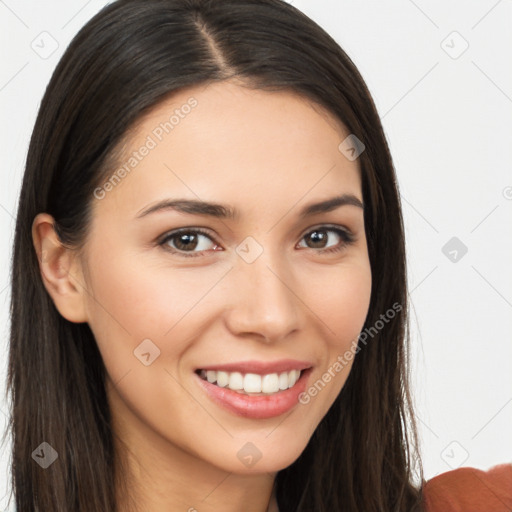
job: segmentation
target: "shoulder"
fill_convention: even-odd
[[[508,512],[512,510],[512,464],[500,464],[485,471],[468,467],[459,468],[439,475],[424,483],[423,492],[426,512]]]

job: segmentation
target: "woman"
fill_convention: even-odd
[[[13,479],[17,510],[130,511],[392,511],[435,510],[424,498],[414,422],[407,381],[407,302],[404,239],[398,189],[389,151],[373,101],[356,67],[330,36],[298,10],[280,0],[120,0],[104,8],[76,36],[57,67],[43,99],[31,141],[19,205],[14,246],[12,293],[12,322],[8,383],[12,395]]]

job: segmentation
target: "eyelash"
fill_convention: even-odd
[[[201,251],[189,253],[172,248],[167,244],[170,240],[182,234],[200,234],[205,236],[208,238],[218,246],[217,242],[212,237],[210,233],[200,228],[181,228],[165,235],[158,243],[163,249],[184,257],[195,257],[202,256],[205,251]],[[342,240],[339,245],[329,248],[316,250],[316,252],[324,253],[335,253],[340,251],[350,244],[354,243],[355,239],[353,235],[348,230],[333,226],[323,225],[312,229],[303,235],[302,239],[311,234],[317,231],[328,231],[335,232]],[[309,249],[315,250],[313,247]]]

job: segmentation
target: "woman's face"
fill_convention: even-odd
[[[353,362],[343,355],[354,348],[369,308],[371,277],[364,226],[361,183],[357,160],[350,159],[337,147],[350,134],[322,109],[289,92],[268,93],[225,82],[183,90],[159,105],[142,119],[126,146],[109,183],[94,191],[92,223],[82,267],[83,295],[87,320],[95,336],[108,373],[107,390],[116,429],[132,448],[161,461],[178,457],[204,461],[231,473],[276,472],[296,460],[344,385]],[[321,207],[303,215],[309,206],[342,196],[349,200],[324,212]],[[183,200],[182,208],[172,208],[170,201]],[[294,385],[295,370],[303,370]],[[224,209],[204,204],[224,205]]]

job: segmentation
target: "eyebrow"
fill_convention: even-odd
[[[152,213],[171,210],[189,214],[202,215],[222,219],[236,220],[240,218],[240,213],[237,209],[227,205],[199,200],[181,199],[164,199],[143,209],[137,214],[136,218],[142,218]],[[303,218],[317,214],[330,212],[342,206],[349,205],[364,209],[363,203],[354,194],[343,194],[323,201],[306,205],[299,213],[299,218]]]

